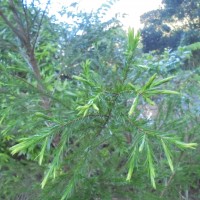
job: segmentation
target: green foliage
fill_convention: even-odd
[[[199,50],[200,48],[200,42],[196,42],[198,43],[194,43],[190,45],[189,45],[186,47],[187,49],[192,51]]]
[[[186,188],[192,189],[199,178],[199,159],[196,154],[192,162],[187,161],[197,150],[188,150],[196,148],[199,141],[197,134],[199,130],[196,105],[199,101],[195,94],[199,86],[199,70],[184,77],[180,73],[181,61],[191,57],[191,51],[179,48],[180,53],[167,51],[159,57],[151,54],[142,54],[138,46],[140,39],[140,34],[128,29],[127,37],[121,29],[119,22],[114,19],[104,22],[98,20],[108,6],[104,6],[95,13],[68,13],[63,9],[62,16],[66,14],[82,21],[77,20],[73,26],[63,22],[59,24],[47,16],[41,16],[35,7],[25,8],[34,10],[28,14],[30,21],[34,15],[36,26],[30,25],[29,33],[35,27],[39,36],[33,34],[37,39],[33,51],[37,65],[27,61],[29,50],[25,47],[26,43],[19,43],[20,38],[7,28],[4,34],[12,41],[10,34],[17,36],[15,45],[20,51],[2,51],[0,59],[0,83],[1,87],[0,100],[0,132],[1,143],[0,150],[0,167],[2,171],[0,182],[2,199],[17,199],[21,198],[34,199],[110,199],[114,198],[131,199],[172,199],[180,197],[176,189],[183,188],[180,193]],[[170,66],[175,54],[180,60],[174,63],[175,77],[166,66]],[[36,65],[39,70],[39,79],[33,69]],[[5,22],[0,17],[2,29],[6,27]],[[197,85],[193,92],[191,86],[195,83]],[[156,113],[148,108],[157,108]],[[188,98],[189,94],[194,95],[192,99]],[[24,14],[22,9],[18,14]],[[30,184],[30,190],[25,189]],[[15,28],[19,25],[16,21]]]
[[[165,76],[165,74],[174,74],[177,76],[172,79],[171,89],[175,89],[181,93],[181,95],[175,98],[167,99],[167,101],[160,97],[156,101],[160,106],[159,112],[159,116],[156,121],[155,126],[159,127],[159,129],[165,131],[169,129],[173,129],[173,132],[178,133],[186,140],[190,139],[198,141],[199,136],[198,135],[199,128],[198,124],[199,108],[199,77],[199,62],[196,56],[196,52],[198,48],[198,44],[194,44],[187,46],[183,47],[179,47],[177,51],[166,51],[160,55],[151,53],[147,54],[144,54],[143,61],[144,63],[141,65],[149,66],[149,71],[151,74],[158,72],[159,76]],[[172,160],[177,159],[179,164],[175,167],[169,168],[173,169],[174,173],[166,183],[168,189],[163,189],[160,196],[164,199],[170,199],[179,198],[177,191],[177,187],[185,188],[180,190],[185,198],[189,192],[189,198],[193,198],[196,199],[199,191],[193,188],[197,183],[199,179],[199,170],[195,168],[192,175],[188,170],[192,166],[196,166],[199,162],[197,156],[192,154],[186,154],[184,153],[176,157]],[[171,160],[167,158],[169,165],[171,165]],[[184,175],[178,171],[183,170]],[[163,127],[163,119],[166,124]],[[169,152],[169,157],[171,156],[171,152]],[[172,148],[167,148],[171,151]],[[163,146],[164,150],[166,148]],[[188,176],[185,174],[190,174]]]
[[[197,42],[199,42],[200,38],[199,29],[200,29],[199,22],[199,16],[200,8],[198,0],[179,0],[175,1],[167,0],[162,1],[164,8],[151,11],[146,13],[141,16],[141,21],[144,25],[144,27],[141,31],[144,52],[148,52],[154,50],[161,52],[163,52],[165,48],[169,48],[174,50],[178,48],[178,46],[183,46],[191,44]]]

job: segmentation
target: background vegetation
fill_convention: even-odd
[[[55,16],[48,15],[49,1],[44,10],[37,7],[38,0],[27,5],[26,1],[0,0],[0,146],[0,200],[26,200],[103,199],[133,199],[152,200],[161,199],[165,200],[180,199],[195,200],[200,198],[200,169],[199,144],[200,82],[200,65],[199,20],[200,4],[196,1],[163,1],[164,9],[149,12],[140,17],[145,26],[138,34],[131,29],[125,32],[117,18],[102,20],[111,7],[116,2],[111,0],[101,6],[96,12],[88,13],[79,10],[77,1],[59,11],[64,22],[58,21]]]
[[[200,41],[200,17],[199,19],[200,11],[200,5],[198,0],[162,0],[162,9],[154,10],[144,14],[141,17],[141,22],[145,25],[141,32],[142,34],[144,48],[142,49],[146,52],[154,50],[158,51],[163,52],[164,48],[169,48],[173,50],[177,49],[178,46],[182,46],[191,44]]]

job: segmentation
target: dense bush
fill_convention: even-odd
[[[184,67],[193,60],[194,51],[199,49],[199,44],[180,48],[177,52],[165,51],[161,56],[153,53],[143,54],[139,47],[140,35],[129,28],[127,35],[121,28],[118,20],[112,19],[102,23],[100,19],[107,8],[111,6],[114,1],[110,1],[104,5],[95,13],[68,13],[69,8],[77,5],[73,3],[67,10],[63,10],[61,15],[76,18],[76,23],[70,25],[64,22],[60,23],[33,5],[29,6],[12,1],[2,1],[3,6],[0,10],[0,27],[1,41],[0,70],[0,91],[0,125],[1,137],[0,148],[0,166],[1,170],[0,181],[1,190],[0,199],[62,199],[155,199],[176,199],[189,196],[198,199],[199,167],[198,149],[185,151],[186,148],[194,148],[199,140],[198,134],[199,96],[197,92],[199,88],[199,70],[198,66],[190,68]],[[185,68],[189,69],[186,74]]]

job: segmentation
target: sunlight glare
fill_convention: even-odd
[[[160,8],[161,6],[161,0],[118,0],[113,6],[106,17],[107,18],[113,17],[116,13],[127,14],[123,19],[121,16],[120,20],[122,23],[125,30],[129,27],[131,27],[137,30],[142,27],[141,23],[140,22],[140,17],[143,13]],[[94,11],[99,8],[102,4],[107,2],[107,0],[77,0],[78,3],[79,1],[79,8],[87,12],[91,12],[92,10]],[[64,6],[70,5],[72,3],[76,1],[72,0],[51,0],[51,4],[49,10],[50,14],[55,14]],[[45,8],[46,2],[49,0],[41,0],[40,3],[41,1],[40,7]],[[32,0],[27,0],[28,4]]]

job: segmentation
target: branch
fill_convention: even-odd
[[[22,19],[19,14],[20,14],[20,13],[19,9],[18,11],[14,4],[13,0],[9,0],[10,5],[9,6],[13,14],[15,20],[17,24],[18,28],[21,33],[23,33],[24,39],[25,37],[27,42],[28,40],[28,28],[26,31],[23,24]],[[22,6],[23,8],[23,5]]]
[[[174,178],[176,174],[176,170],[170,177],[169,180],[168,180],[166,185],[164,189],[161,191],[160,198],[162,198],[170,185]],[[176,165],[179,165],[181,161],[182,157],[183,159],[184,153],[185,152],[182,152],[179,157],[178,160],[178,164]]]
[[[33,43],[33,49],[35,49],[35,47],[39,34],[39,33],[41,29],[42,22],[44,18],[44,16],[48,7],[49,3],[50,5],[50,0],[48,0],[48,3],[47,1],[46,6],[42,14],[41,20],[40,20],[37,32]]]
[[[25,49],[24,55],[22,51],[22,55],[27,62],[30,66],[34,73],[35,78],[37,82],[37,86],[38,88],[41,92],[45,92],[45,88],[42,82],[42,79],[38,65],[35,55],[33,45],[32,47],[31,42],[29,37],[29,33],[27,33],[31,30],[25,30],[19,16],[20,13],[16,8],[14,4],[13,0],[9,0],[11,10],[15,20],[16,20],[16,26],[13,26],[12,22],[4,15],[2,10],[0,10],[0,15],[6,24],[12,31],[17,37],[20,40],[22,48]],[[49,97],[48,99],[46,96],[42,96],[42,104],[45,109],[48,109],[50,105]],[[42,21],[41,19],[40,26],[41,26]]]
[[[20,32],[21,31],[12,25],[12,24],[3,13],[1,9],[0,11],[0,15],[6,24],[13,32],[20,40],[23,44],[26,44],[27,40],[26,41],[26,37],[24,37],[24,35]]]
[[[25,3],[24,0],[22,0],[23,7],[24,17],[25,15],[26,27],[28,40],[30,41],[30,33],[27,31],[30,30],[29,22],[27,12],[27,0]],[[26,4],[26,9],[25,7]]]

